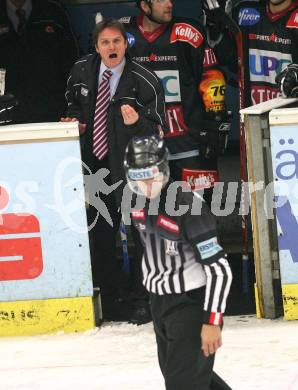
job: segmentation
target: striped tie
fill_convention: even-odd
[[[99,160],[103,159],[106,155],[108,151],[107,123],[107,109],[109,105],[110,101],[110,89],[109,80],[113,73],[108,69],[106,69],[103,74],[102,79],[98,91],[96,102],[94,121],[93,138],[93,153]]]
[[[21,9],[17,9],[16,12],[17,18],[18,16],[18,21],[17,32],[20,36],[24,36],[26,31],[26,14],[25,10]]]

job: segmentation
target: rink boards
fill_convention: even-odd
[[[298,284],[294,284],[290,285],[283,285],[282,288],[283,301],[284,313],[284,318],[287,320],[297,320],[298,318]]]
[[[281,279],[284,316],[286,320],[298,320],[298,242],[297,238],[298,234],[298,200],[297,196],[298,160],[298,135],[297,130],[298,116],[298,112],[297,108],[289,108],[285,109],[277,109],[270,112],[270,128],[271,150],[274,185],[274,191],[276,206],[276,221],[279,257],[280,273]]]
[[[66,333],[81,332],[94,328],[94,324],[92,298],[88,297],[81,297],[77,298],[71,298],[27,301],[9,302],[0,302],[0,336],[28,336],[41,334],[56,333],[62,331]]]
[[[93,292],[87,220],[86,215],[83,177],[77,124],[50,123],[7,126],[0,130],[0,163],[1,167],[0,190],[0,336],[20,336],[61,332],[81,332],[94,327],[92,298]]]

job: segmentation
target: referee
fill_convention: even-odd
[[[231,270],[220,245],[218,244],[214,219],[205,203],[199,195],[173,183],[169,178],[168,153],[163,141],[154,136],[132,138],[126,150],[124,165],[128,183],[133,192],[146,198],[144,207],[132,210],[132,220],[140,235],[144,248],[144,254],[142,262],[143,284],[150,293],[151,310],[157,342],[159,363],[167,390],[193,390],[230,389],[213,371],[215,351],[222,345],[221,333],[222,319],[232,279]]]

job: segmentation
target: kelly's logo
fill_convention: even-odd
[[[197,48],[201,45],[203,41],[203,37],[200,32],[191,25],[186,23],[177,23],[173,25],[173,27],[170,38],[170,42],[173,43],[180,41],[186,42],[190,44],[194,47]]]
[[[298,10],[295,10],[291,15],[287,22],[286,27],[291,28],[298,28]]]
[[[192,190],[196,191],[201,190],[207,188],[212,188],[218,181],[219,183],[219,174],[217,170],[199,170],[183,169],[182,178],[182,180],[189,184],[190,185]]]

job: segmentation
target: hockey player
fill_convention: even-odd
[[[245,74],[245,106],[256,104],[276,97],[280,94],[278,86],[275,80],[277,75],[288,65],[293,62],[298,63],[298,0],[267,0],[265,1],[245,1],[238,4],[235,10],[235,16],[242,31],[243,35],[244,68]]]
[[[206,45],[205,28],[194,20],[173,17],[173,0],[138,0],[137,5],[142,13],[136,17],[122,18],[121,21],[125,23],[125,27],[128,32],[128,38],[130,45],[130,52],[134,60],[151,68],[162,81],[165,93],[167,122],[169,130],[165,135],[170,154],[170,162],[171,176],[176,180],[189,179],[186,170],[192,169],[191,180],[201,176],[201,168],[214,170],[217,165],[218,135],[218,127],[222,124],[215,121],[208,121],[204,123],[204,116],[205,108],[198,87],[202,80],[202,74],[204,70],[204,57]],[[204,154],[207,149],[210,155]]]
[[[279,88],[282,94],[282,96],[287,97],[298,97],[298,65],[293,63],[289,65],[276,77],[276,78]]]
[[[132,211],[132,220],[141,237],[144,248],[144,256],[142,261],[143,277],[143,284],[150,293],[151,310],[157,342],[159,363],[167,390],[204,390],[230,388],[222,382],[222,386],[210,386],[213,376],[212,372],[215,351],[222,345],[221,332],[222,319],[232,279],[231,271],[223,250],[217,241],[215,221],[204,201],[198,194],[182,188],[177,189],[176,184],[169,180],[169,172],[168,153],[163,141],[155,136],[131,139],[126,150],[124,166],[128,183],[133,192],[146,197],[145,207]],[[155,205],[157,212],[151,213],[151,202]],[[186,209],[184,213],[177,213],[181,206]],[[202,206],[200,214],[198,206]]]
[[[206,46],[204,55],[203,72],[198,88],[203,102],[204,114],[203,126],[212,132],[215,143],[205,143],[200,146],[201,158],[201,168],[205,168],[213,171],[205,172],[215,181],[213,182],[219,181],[219,176],[217,176],[217,158],[218,154],[224,154],[227,146],[228,139],[231,123],[231,112],[226,110],[225,96],[226,90],[226,79],[224,74],[220,67],[214,52],[209,46]],[[212,183],[205,179],[205,185],[212,187]],[[200,186],[188,180],[195,188],[200,189]],[[183,178],[186,180],[188,179],[187,170]],[[214,172],[214,177],[212,177],[212,172]],[[208,196],[204,198],[208,201]],[[209,192],[211,197],[212,193],[213,192]]]

